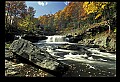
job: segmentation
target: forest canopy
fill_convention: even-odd
[[[25,1],[6,1],[5,8],[5,29],[20,29],[30,31],[36,30],[36,25],[39,24],[43,25],[45,30],[51,29],[52,30],[57,31],[55,30],[61,31],[66,30],[70,30],[78,28],[82,30],[91,24],[97,23],[108,20],[113,21],[113,19],[116,20],[116,12],[117,14],[116,7],[117,3],[115,2],[97,2],[93,1],[85,2],[71,2],[62,10],[60,10],[54,14],[50,14],[37,17],[39,18],[34,18],[34,15],[36,11],[33,7],[27,7],[25,3]]]

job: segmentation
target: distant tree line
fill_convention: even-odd
[[[116,17],[116,7],[117,3],[115,2],[100,2],[90,1],[88,2],[71,2],[62,10],[60,10],[54,14],[50,14],[41,16],[37,19],[39,20],[41,24],[45,25],[46,28],[45,29],[51,28],[52,29],[61,31],[59,30],[70,30],[78,28],[82,31],[85,28],[91,24],[97,23],[108,20],[113,21],[113,19],[115,23]],[[112,26],[112,28],[116,29],[116,26]],[[113,22],[111,23],[112,22],[108,23],[112,25]]]
[[[39,18],[34,18],[34,15],[36,11],[33,7],[27,7],[25,3],[25,1],[6,1],[5,6],[5,30],[10,31],[12,31],[16,29],[27,31],[32,31],[39,30],[37,25],[41,24],[42,25],[43,25],[44,30],[47,31],[55,32],[56,31],[63,31],[72,30],[77,28],[78,29],[79,27],[79,30],[83,31],[89,26],[92,24],[97,23],[108,20],[110,20],[111,21],[107,24],[112,28],[109,28],[115,31],[116,31],[116,12],[117,14],[116,7],[117,3],[115,2],[97,2],[93,1],[83,2],[71,2],[62,10],[60,10],[54,14],[50,14],[37,17]]]

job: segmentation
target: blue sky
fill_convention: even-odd
[[[36,10],[35,16],[33,17],[39,18],[37,17],[47,14],[45,15],[50,14],[52,13],[53,14],[60,10],[64,9],[65,5],[66,7],[69,2],[64,2],[66,1],[62,2],[64,1],[26,1],[26,3],[27,7],[31,6],[32,7]]]

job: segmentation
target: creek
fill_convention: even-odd
[[[47,51],[59,61],[63,62],[69,65],[70,66],[70,70],[69,70],[62,76],[65,77],[115,77],[116,75],[116,54],[104,52],[100,52],[99,48],[95,48],[85,47],[83,44],[82,46],[85,49],[90,52],[92,53],[90,54],[89,54],[81,50],[74,49],[74,50],[69,49],[61,48],[58,46],[72,45],[76,45],[82,47],[78,43],[73,43],[67,42],[67,39],[69,39],[64,37],[66,36],[57,35],[53,35],[55,36],[48,36],[47,35],[48,39],[39,41],[37,43],[33,43],[37,46],[41,48],[46,50]],[[84,53],[81,53],[82,52]]]

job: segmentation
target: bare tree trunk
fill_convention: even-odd
[[[12,20],[12,15],[10,15],[10,24],[11,26],[13,21]]]
[[[110,25],[108,25],[109,29],[109,33],[108,33],[110,36],[110,30],[111,32],[110,27]]]
[[[110,27],[110,21],[108,20],[106,25],[110,28],[109,29],[108,35],[110,35],[111,28]]]
[[[5,25],[9,25],[8,24],[8,13],[6,13],[5,16]],[[6,27],[7,27],[8,26],[6,26]]]

